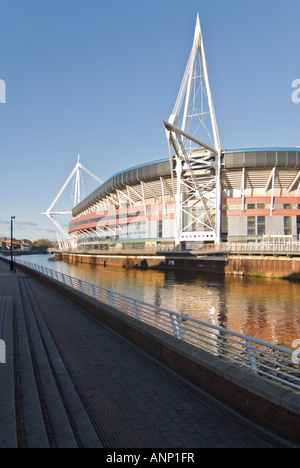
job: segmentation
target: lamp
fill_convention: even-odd
[[[10,271],[14,271],[14,267],[13,254],[13,221],[15,218],[15,216],[12,216],[11,219],[11,258],[10,267]]]

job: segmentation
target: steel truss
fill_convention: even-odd
[[[75,187],[74,196],[74,200],[73,204],[74,208],[77,204],[79,204],[82,198],[82,185],[83,185],[81,172],[83,171],[87,174],[93,178],[98,182],[102,184],[104,182],[86,168],[80,163],[80,155],[78,155],[78,159],[77,163],[71,173],[58,193],[46,212],[40,214],[46,215],[55,226],[59,232],[63,236],[61,241],[58,235],[58,242],[60,246],[65,242],[69,243],[75,240],[76,236],[74,235],[69,235],[67,231],[63,228],[55,218],[55,217],[68,216],[72,216],[72,210],[60,211],[54,211],[54,208],[60,198],[72,180]]]
[[[220,180],[221,166],[221,147],[211,92],[209,83],[199,16],[197,17],[194,40],[192,49],[180,89],[173,112],[168,121],[164,121],[168,140],[171,163],[173,163],[172,147],[175,152],[175,164],[173,184],[174,193],[176,193],[176,228],[175,238],[176,244],[186,241],[211,241],[220,244],[221,220],[221,184]],[[201,131],[209,138],[209,144],[203,142],[196,138]],[[181,128],[178,127],[182,110],[183,114]],[[174,186],[176,181],[176,191]]]

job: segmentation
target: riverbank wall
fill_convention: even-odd
[[[111,267],[150,269],[190,271],[194,271],[224,275],[231,275],[281,278],[300,279],[300,257],[292,257],[283,254],[278,256],[226,254],[210,255],[206,255],[177,252],[169,252],[164,254],[139,254],[135,255],[131,254],[126,255],[108,254],[64,253],[56,253],[56,259],[72,263],[99,265],[104,267],[113,266]]]

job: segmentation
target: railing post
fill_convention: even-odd
[[[111,307],[114,307],[115,309],[115,304],[113,292],[111,291],[109,291],[109,298]]]
[[[134,301],[133,301],[136,314],[137,319],[140,320],[140,311],[138,307],[137,302],[135,299]]]
[[[79,280],[80,292],[84,293],[83,285],[82,284],[82,280]]]
[[[182,340],[186,339],[185,338],[184,333],[184,328],[181,320],[180,317],[176,316],[174,313],[170,312],[170,317],[173,333],[174,336]]]
[[[258,370],[255,356],[253,352],[253,348],[252,348],[250,340],[246,340],[246,346],[248,354],[251,370],[254,374],[258,374]]]
[[[170,312],[170,317],[173,333],[174,336],[178,338],[181,336],[179,336],[178,323],[177,325],[174,313]]]
[[[184,329],[182,321],[180,317],[177,317],[177,322],[179,334],[179,338],[182,340],[186,339],[185,338],[184,333]]]

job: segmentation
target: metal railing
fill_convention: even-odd
[[[247,369],[256,375],[260,375],[294,389],[300,391],[300,366],[293,357],[295,353],[290,350],[265,342],[213,325],[128,297],[115,292],[46,267],[31,263],[17,258],[17,263],[56,280],[120,311],[136,319],[151,325],[182,340],[206,351],[218,357]]]
[[[217,252],[228,253],[279,253],[300,253],[300,242],[292,238],[289,238],[283,241],[277,241],[273,239],[274,235],[272,238],[265,239],[261,242],[249,242],[251,243],[234,242],[222,243],[218,245],[212,245],[204,247],[201,252],[212,252],[219,253]]]

